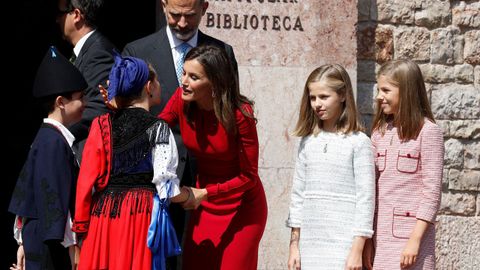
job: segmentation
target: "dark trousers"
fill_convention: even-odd
[[[40,270],[60,270],[71,269],[71,265],[68,250],[60,244],[61,240],[53,240],[43,241],[43,236],[41,232],[40,224],[37,219],[29,219],[24,225],[22,232],[22,234],[25,256],[25,269],[33,270],[37,269]]]

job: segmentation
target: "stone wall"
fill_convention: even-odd
[[[285,222],[288,216],[288,207],[290,199],[290,189],[295,161],[296,148],[300,138],[290,136],[297,120],[300,101],[306,79],[314,68],[326,63],[337,62],[345,67],[356,84],[356,32],[355,25],[357,21],[356,0],[344,0],[340,1],[320,0],[208,0],[210,5],[202,21],[201,30],[232,45],[239,65],[240,86],[241,92],[254,100],[260,149],[259,168],[260,177],[265,188],[269,208],[267,226],[260,246],[258,268],[268,270],[287,269],[290,229],[286,227]]]
[[[346,67],[357,90],[357,103],[366,125],[370,126],[374,108],[375,84],[375,70],[385,61],[398,58],[410,58],[419,63],[425,78],[435,118],[444,130],[446,150],[442,202],[437,224],[437,269],[480,269],[480,1],[416,0],[347,0],[340,1],[320,0],[209,0],[210,6],[202,21],[201,30],[233,45],[239,66],[241,91],[255,101],[260,150],[259,173],[266,190],[269,209],[267,226],[259,251],[259,269],[286,269],[288,254],[289,229],[285,227],[295,155],[298,139],[290,135],[296,122],[301,94],[306,78],[313,68],[325,63],[336,62]]]
[[[358,70],[357,80],[359,108],[366,122],[370,122],[372,117],[375,92],[375,71],[381,63],[391,59],[406,58],[415,60],[421,67],[427,86],[434,116],[444,130],[445,146],[445,164],[441,205],[437,223],[437,269],[480,269],[480,1],[416,0],[358,0],[358,7],[357,58]]]

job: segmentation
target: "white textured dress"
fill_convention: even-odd
[[[299,244],[302,270],[315,269],[344,269],[346,259],[350,251],[354,236],[372,237],[372,231],[375,202],[375,183],[374,160],[372,145],[370,140],[364,133],[358,132],[346,135],[337,133],[330,133],[321,131],[316,137],[312,135],[302,138],[298,152],[293,182],[287,227],[300,228],[300,239]]]

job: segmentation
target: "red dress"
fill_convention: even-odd
[[[265,228],[267,216],[267,203],[262,183],[258,175],[258,156],[259,148],[255,120],[243,115],[239,109],[235,111],[237,135],[228,134],[216,117],[214,111],[195,109],[192,124],[189,124],[183,110],[184,102],[181,97],[182,93],[180,87],[171,98],[163,111],[159,116],[171,126],[179,124],[182,138],[186,148],[195,156],[197,163],[196,188],[206,188],[208,192],[208,200],[202,202],[201,206],[192,213],[184,245],[183,260],[183,270],[196,269],[209,269],[242,270],[257,269],[258,247]],[[242,106],[246,111],[253,112],[251,106],[246,104]]]

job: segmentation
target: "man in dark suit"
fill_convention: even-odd
[[[145,37],[127,44],[123,51],[123,55],[139,57],[151,63],[155,69],[159,78],[162,90],[162,102],[160,106],[152,107],[151,112],[157,116],[164,107],[172,95],[179,86],[179,79],[176,74],[179,52],[179,48],[182,43],[188,43],[191,48],[201,45],[213,45],[224,48],[234,66],[234,70],[238,72],[237,64],[232,47],[224,42],[207,35],[198,30],[201,19],[208,7],[208,3],[203,0],[162,0],[163,10],[166,16],[167,25],[163,27],[157,32]]]
[[[238,69],[237,64],[232,47],[224,42],[207,35],[198,30],[200,22],[208,7],[208,3],[203,0],[162,0],[163,10],[166,16],[167,25],[163,27],[157,32],[145,37],[127,44],[123,51],[124,55],[142,58],[152,64],[157,73],[159,81],[161,85],[161,95],[162,101],[160,106],[151,107],[151,112],[155,115],[159,114],[175,91],[180,85],[183,57],[188,50],[199,45],[214,45],[224,49],[229,57],[238,75]],[[174,134],[179,154],[179,163],[177,169],[177,173],[182,185],[194,185],[195,165],[193,157],[189,155],[182,141],[178,127],[172,129]],[[180,240],[184,230],[185,215],[183,209],[176,204],[171,204],[171,210],[172,218],[179,238]],[[184,43],[188,44],[185,51],[181,50]]]
[[[85,94],[86,106],[81,121],[69,128],[76,139],[74,146],[77,158],[80,161],[84,143],[88,135],[89,128],[92,120],[97,116],[103,114],[108,111],[98,88],[99,84],[106,85],[110,70],[114,62],[112,53],[115,47],[111,42],[96,29],[99,13],[104,3],[104,0],[59,0],[59,14],[57,18],[57,22],[60,26],[65,40],[66,40],[74,46],[73,53],[71,60],[80,71],[89,85]]]

